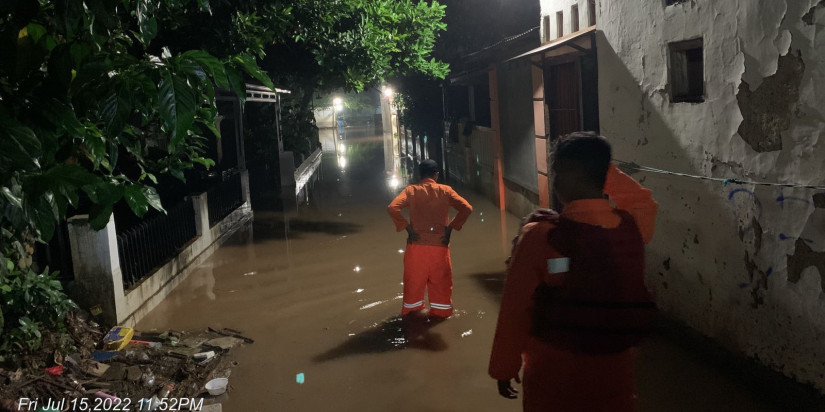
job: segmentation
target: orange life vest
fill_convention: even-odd
[[[540,340],[557,347],[575,352],[590,354],[605,354],[621,352],[635,346],[651,332],[657,316],[656,306],[644,283],[644,269],[645,261],[643,240],[632,216],[623,210],[615,210],[623,218],[619,226],[611,229],[577,222],[561,217],[557,218],[556,225],[548,234],[548,241],[560,253],[569,259],[569,269],[562,284],[558,286],[552,286],[542,283],[536,290],[533,297],[533,322],[531,334]]]

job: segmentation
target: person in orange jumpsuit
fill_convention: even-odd
[[[452,230],[460,230],[472,212],[472,206],[448,186],[436,183],[439,175],[437,162],[428,159],[419,164],[420,182],[406,187],[388,206],[388,211],[398,232],[406,229],[408,234],[407,245],[404,256],[403,295],[402,316],[425,309],[425,291],[427,292],[430,305],[429,315],[439,318],[448,318],[452,313],[452,270],[449,247]],[[449,207],[455,208],[459,213],[449,222]],[[409,223],[400,211],[405,208],[409,208]]]
[[[657,205],[650,192],[620,170],[611,161],[612,151],[606,139],[592,134],[577,133],[560,142],[553,156],[554,189],[563,207],[560,215],[548,210],[537,211],[523,228],[510,260],[489,366],[489,375],[497,380],[500,395],[514,400],[518,395],[510,381],[514,379],[519,382],[519,371],[523,368],[523,411],[631,412],[637,408],[634,378],[634,340],[622,342],[600,328],[610,327],[604,319],[615,319],[611,304],[584,308],[576,305],[551,307],[542,312],[536,309],[551,296],[550,301],[562,291],[570,292],[572,279],[578,280],[579,294],[598,293],[609,295],[620,289],[628,292],[629,299],[640,304],[624,302],[619,307],[645,307],[652,304],[652,298],[644,286],[644,246],[653,235]],[[576,330],[584,318],[597,324],[594,330]],[[592,317],[578,317],[582,310],[591,310]],[[611,272],[620,272],[625,278],[610,279]],[[604,264],[604,269],[586,270]],[[574,274],[581,277],[567,279]]]

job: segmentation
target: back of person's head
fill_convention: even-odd
[[[421,179],[432,178],[436,176],[439,172],[439,168],[437,162],[431,159],[423,160],[419,165],[419,175]]]
[[[605,138],[591,132],[576,132],[563,137],[557,145],[553,154],[553,170],[556,177],[560,176],[584,190],[603,190],[607,173],[612,156],[612,148]]]

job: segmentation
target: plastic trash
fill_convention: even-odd
[[[170,383],[166,385],[159,391],[158,390],[157,396],[161,399],[169,398],[169,396],[174,389],[175,388],[175,384],[174,383]]]
[[[151,371],[144,373],[143,377],[142,375],[142,380],[145,385],[150,387],[154,386],[156,382],[155,377]]]
[[[114,326],[103,339],[105,349],[112,351],[117,351],[123,349],[131,340],[134,334],[134,330],[131,328],[120,326]]]
[[[119,400],[119,398],[115,396],[102,391],[98,391],[93,395],[97,398],[108,399],[115,401]]]
[[[104,363],[113,359],[121,355],[117,352],[105,351],[97,351],[92,353],[92,357],[95,361]]]
[[[194,354],[193,357],[196,360],[207,360],[212,358],[216,355],[214,351],[206,351],[208,352],[203,352]]]
[[[304,384],[305,380],[305,374],[303,373],[298,373],[296,376],[296,383],[300,384]]]
[[[220,395],[225,393],[228,385],[228,378],[217,378],[213,379],[206,383],[205,387],[211,396],[216,396]]]
[[[157,342],[140,340],[133,340],[129,343],[139,345],[143,345],[156,349],[161,348],[162,345],[161,342]]]
[[[63,367],[62,365],[58,365],[53,367],[47,368],[45,369],[46,373],[47,373],[52,376],[61,376],[63,372]]]

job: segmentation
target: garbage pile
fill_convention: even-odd
[[[229,355],[233,348],[255,342],[238,331],[226,328],[191,332],[166,331],[162,332],[142,332],[118,325],[105,333],[93,322],[72,316],[69,320],[70,333],[78,352],[67,356],[55,355],[54,366],[43,369],[19,369],[15,371],[0,369],[0,411],[34,410],[41,411],[82,409],[77,402],[85,402],[92,406],[104,400],[111,405],[124,404],[127,399],[133,411],[148,411],[169,409],[169,400],[174,400],[177,410],[221,410],[205,406],[218,402],[215,397],[226,391],[231,370],[236,364]]]

